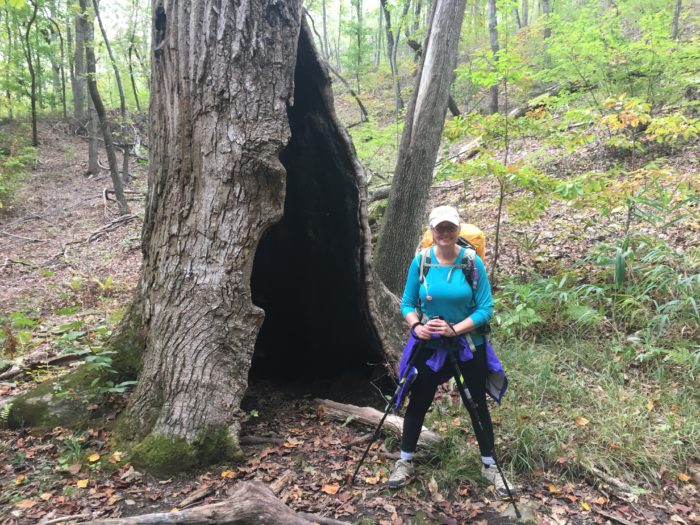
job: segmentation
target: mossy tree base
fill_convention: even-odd
[[[187,442],[184,438],[150,434],[132,448],[132,463],[138,468],[158,476],[166,477],[182,472],[224,461],[237,461],[243,459],[243,454],[238,445],[231,437],[225,427],[218,427],[207,432],[191,443]]]
[[[141,319],[132,307],[121,324],[119,330],[109,342],[108,349],[114,352],[111,369],[109,375],[84,365],[61,377],[40,384],[35,388],[12,399],[7,415],[6,424],[11,428],[31,428],[44,429],[59,426],[76,429],[86,425],[90,422],[101,418],[112,408],[105,404],[105,398],[99,392],[99,388],[108,380],[116,382],[136,379],[140,365],[144,344],[141,327]]]

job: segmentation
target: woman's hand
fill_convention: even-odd
[[[422,324],[417,324],[413,329],[414,334],[421,340],[427,340],[431,339],[432,334],[426,326]]]
[[[430,319],[424,326],[429,335],[426,339],[428,339],[434,335],[437,335],[445,337],[450,337],[456,335],[451,325],[442,319]]]

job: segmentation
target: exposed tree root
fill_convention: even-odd
[[[305,513],[296,513],[276,498],[271,490],[259,481],[240,482],[236,487],[230,498],[222,502],[198,507],[179,512],[157,513],[121,518],[90,521],[95,525],[137,525],[146,524],[150,525],[171,524],[226,525],[308,525],[312,523],[318,523],[330,525],[347,525],[346,523],[332,519]]]

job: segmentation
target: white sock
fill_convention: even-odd
[[[491,456],[481,456],[482,462],[484,466],[488,467],[492,465],[495,465],[495,459]]]
[[[400,459],[403,460],[408,461],[412,461],[413,458],[415,453],[413,452],[406,452],[402,450],[400,452]]]

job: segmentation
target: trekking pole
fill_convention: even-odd
[[[455,370],[454,376],[463,404],[478,427],[478,432],[485,438],[487,437],[475,403],[468,389],[462,379],[462,374],[459,366],[457,357],[455,355],[456,347],[452,345],[448,349],[448,357]],[[521,519],[521,514],[516,504],[515,500],[496,456],[495,449],[495,443],[493,439],[491,443],[491,456],[493,457],[495,465],[506,489],[510,502],[514,509],[517,518]]]
[[[367,446],[353,474],[351,481],[351,485],[354,485],[356,477],[372,445],[378,437],[382,426],[399,394],[400,391],[420,351],[425,343],[425,341],[420,340],[415,346],[408,362],[405,374],[400,379],[396,389],[391,399],[388,404],[386,409]]]

